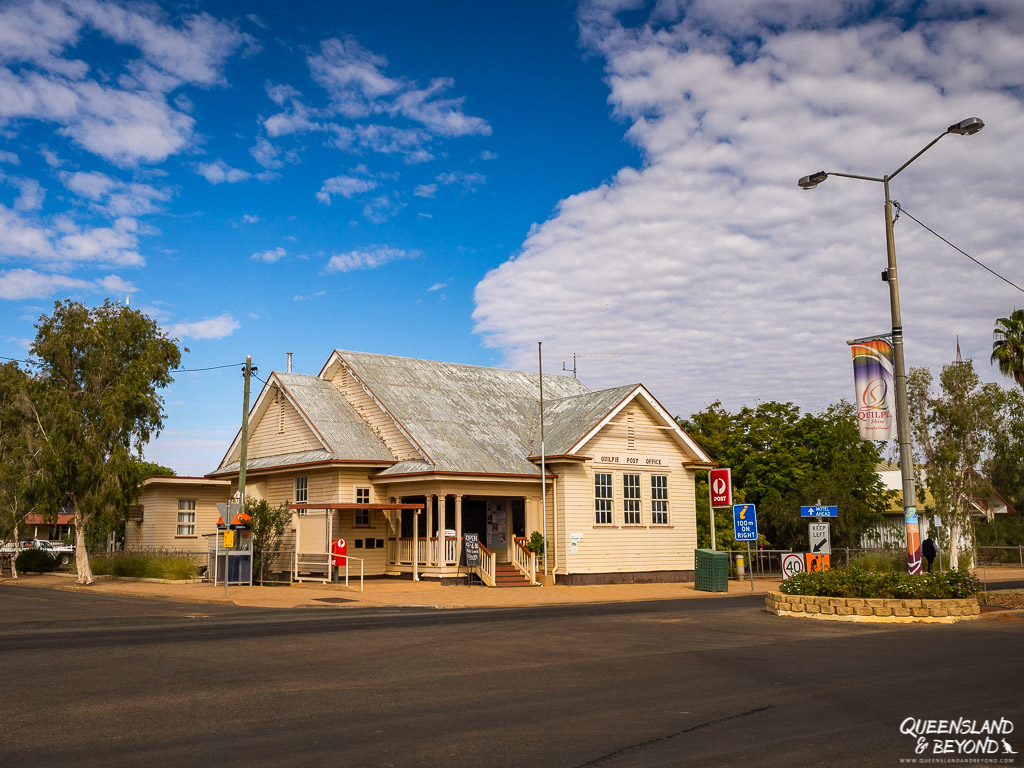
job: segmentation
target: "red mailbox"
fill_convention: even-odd
[[[347,557],[345,557],[347,550],[347,543],[345,539],[336,539],[332,541],[331,550],[332,557],[331,562],[332,566],[341,567],[347,565]]]

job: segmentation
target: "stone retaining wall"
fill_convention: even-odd
[[[920,622],[947,623],[978,618],[980,612],[977,598],[953,599],[901,599],[825,597],[783,594],[778,592],[770,592],[766,597],[766,608],[768,612],[783,616],[798,616],[829,620],[873,622]]]

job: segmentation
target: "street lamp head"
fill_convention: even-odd
[[[984,127],[984,123],[980,118],[972,117],[963,120],[956,124],[951,125],[947,129],[947,133],[953,133],[961,135],[972,135],[980,131]]]
[[[806,190],[814,189],[819,184],[826,180],[828,174],[823,171],[800,178],[798,182],[798,186]]]

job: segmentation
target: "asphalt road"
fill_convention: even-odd
[[[939,625],[862,625],[773,617],[763,611],[763,597],[507,610],[331,609],[264,611],[226,606],[190,605],[0,586],[0,766],[449,766],[895,766],[915,756],[915,737],[899,733],[904,719],[1007,719],[1016,726],[1007,743],[1020,754],[996,756],[1024,763],[1023,619]]]

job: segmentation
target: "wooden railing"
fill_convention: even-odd
[[[482,581],[490,587],[496,586],[496,558],[494,553],[489,550],[481,543],[479,547],[481,564],[475,568]]]
[[[536,577],[536,563],[537,559],[535,553],[527,549],[525,545],[526,537],[515,537],[514,540],[515,545],[512,551],[513,556],[512,561],[515,567],[529,580],[531,584],[537,584]]]
[[[413,537],[405,537],[397,539],[388,538],[387,553],[388,563],[411,564],[413,560]],[[427,566],[434,565],[438,562],[438,538],[420,538],[416,539],[417,557],[419,564]],[[449,537],[444,540],[444,547],[442,553],[442,565],[457,565],[460,552],[460,539],[453,537]]]

